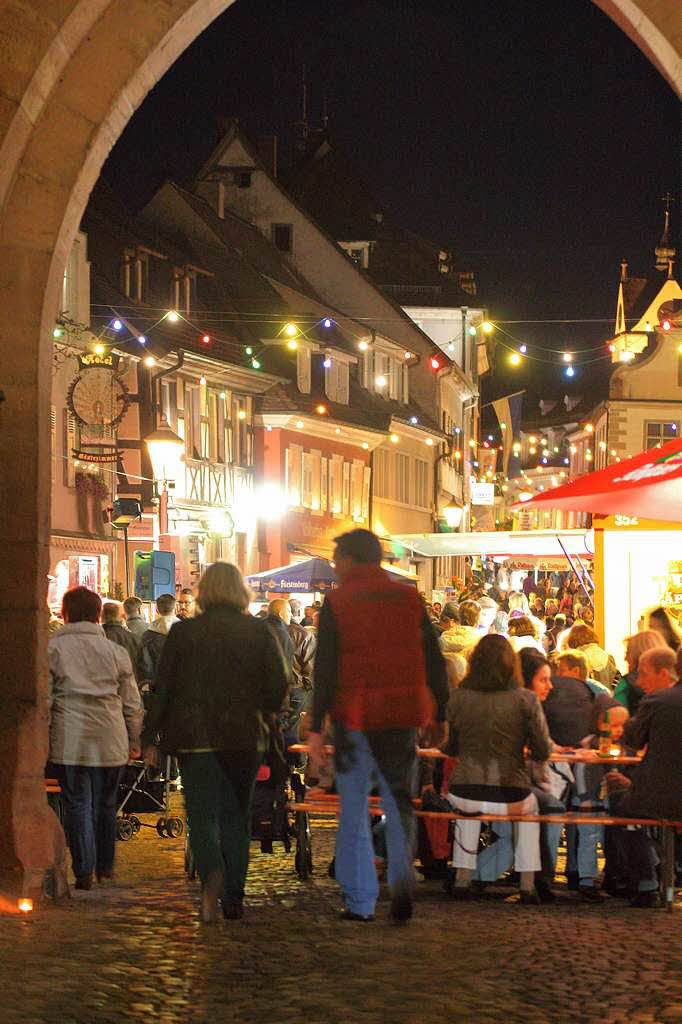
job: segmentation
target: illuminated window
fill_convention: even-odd
[[[645,424],[645,449],[650,449],[674,439],[680,436],[680,423],[668,419],[668,421],[647,421]]]

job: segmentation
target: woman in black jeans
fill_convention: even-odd
[[[216,921],[219,897],[226,919],[242,918],[244,887],[248,866],[253,788],[268,736],[262,715],[279,711],[287,692],[289,677],[278,642],[267,623],[248,615],[250,594],[237,567],[220,561],[207,568],[198,585],[199,615],[172,625],[161,656],[152,706],[148,714],[143,735],[146,759],[155,762],[157,735],[163,752],[178,756],[186,803],[192,846],[202,884],[201,918],[206,924]]]

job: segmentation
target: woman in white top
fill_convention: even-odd
[[[534,626],[529,616],[520,616],[510,617],[508,625],[508,633],[509,641],[516,653],[525,648],[531,648],[536,650],[544,656],[544,650],[541,641],[536,638]]]
[[[65,592],[62,609],[65,625],[48,642],[50,681],[49,772],[60,781],[65,810],[64,827],[71,854],[77,889],[90,889],[95,872],[99,881],[112,877],[116,834],[116,798],[122,768],[129,760],[140,756],[140,734],[143,710],[129,655],[124,648],[107,639],[99,622],[102,604],[98,595],[84,586]]]

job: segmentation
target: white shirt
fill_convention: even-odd
[[[90,622],[80,622],[66,625],[48,640],[48,656],[50,679],[49,708],[50,712],[49,759],[56,763],[97,767],[123,766],[128,760],[130,747],[137,747],[144,713],[129,654],[125,649],[107,639],[101,626]]]

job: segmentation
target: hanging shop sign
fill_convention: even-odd
[[[84,462],[99,464],[114,463],[119,459],[116,443],[116,427],[120,423],[130,404],[131,398],[127,387],[109,355],[103,356],[88,354],[79,357],[79,372],[69,386],[66,405],[80,427],[80,443],[78,449],[73,449],[73,455]]]

